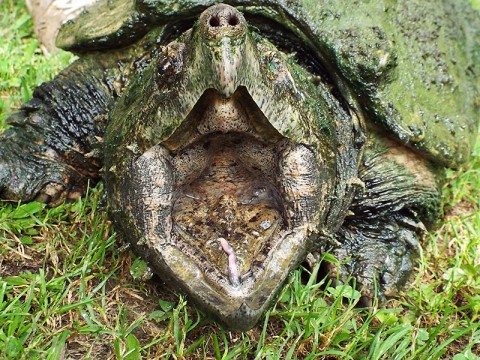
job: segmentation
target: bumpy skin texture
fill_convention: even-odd
[[[84,56],[64,70],[50,82],[41,85],[33,92],[33,98],[22,106],[21,111],[7,119],[7,129],[0,136],[0,194],[2,198],[26,201],[35,200],[42,201],[54,205],[66,199],[74,199],[84,194],[89,180],[92,185],[99,179],[99,171],[103,165],[103,138],[108,117],[108,112],[123,88],[126,74],[131,70],[131,63],[138,56],[136,47],[123,50],[116,50],[107,54],[93,53]],[[146,55],[143,48],[141,56]]]
[[[211,26],[207,9],[192,29],[165,47],[138,79],[134,79],[111,113],[115,121],[109,124],[106,137],[106,183],[113,221],[129,238],[137,252],[147,259],[157,272],[194,297],[201,306],[222,322],[241,330],[250,328],[264,312],[288,274],[304,258],[312,243],[321,233],[330,233],[340,225],[356,188],[357,161],[360,147],[355,145],[355,137],[359,135],[351,118],[324,85],[314,86],[309,79],[310,75],[263,39],[249,32],[244,18],[235,10],[236,26]],[[234,248],[239,265],[224,271],[219,261],[211,256],[208,245],[217,242],[216,228],[229,219],[217,198],[226,196],[242,206],[249,204],[258,207],[258,218],[268,213],[253,193],[248,198],[248,184],[255,185],[255,175],[265,194],[267,206],[278,210],[282,218],[281,224],[271,237],[257,240],[250,248],[258,248],[252,255],[245,255],[244,239],[236,237],[242,231],[248,232],[250,221],[243,228],[223,235]],[[171,204],[186,203],[189,198],[210,205],[210,219],[203,220],[194,214],[198,207],[185,211],[193,213],[188,222],[211,223],[212,232],[189,231],[185,221],[178,222],[177,209]],[[209,176],[186,185],[175,166],[188,153],[196,157],[185,165],[188,178],[210,173],[212,178],[223,178],[222,184],[205,186]],[[208,107],[218,102],[230,107],[231,111],[245,112],[245,119],[226,119],[218,114],[209,120]],[[248,151],[249,145],[271,150],[265,153],[272,158],[271,164],[262,170],[262,160]],[[231,156],[232,164],[228,169],[217,162],[228,140],[234,150]],[[226,181],[234,184],[232,189],[217,194],[207,188],[222,187]],[[232,286],[231,281],[238,271],[243,286]],[[245,261],[253,264],[243,274],[240,268]],[[221,15],[235,9],[220,7],[216,8]],[[271,189],[278,194],[272,198],[263,189]],[[206,150],[205,157],[196,155],[202,149]],[[229,176],[225,171],[239,174]],[[221,113],[221,107],[212,112]]]
[[[214,1],[191,1],[119,0],[115,5],[105,0],[66,25],[60,33],[58,45],[84,54],[51,82],[40,86],[21,112],[9,118],[10,128],[0,136],[0,196],[7,199],[40,200],[53,204],[82,194],[88,179],[97,180],[103,166],[111,217],[117,229],[170,285],[187,292],[196,303],[231,328],[243,331],[253,326],[274,299],[286,276],[310,252],[331,251],[341,262],[332,272],[342,282],[353,276],[368,305],[376,294],[382,300],[399,292],[413,269],[420,234],[437,219],[443,165],[455,166],[468,158],[476,128],[478,100],[477,65],[479,22],[463,3],[404,1],[355,2],[343,1],[228,1],[244,13],[225,5],[208,8]],[[237,215],[245,208],[256,214],[250,218]],[[196,214],[197,209],[212,208],[212,215]],[[244,241],[237,234],[251,234]],[[245,218],[245,227],[236,224]]]
[[[349,276],[355,279],[358,288],[363,288],[363,302],[369,306],[376,295],[381,304],[387,297],[395,295],[406,283],[410,275],[420,248],[418,239],[438,218],[440,207],[440,188],[443,177],[443,169],[426,161],[403,146],[372,131],[359,170],[359,177],[365,185],[364,191],[359,192],[353,201],[350,208],[351,213],[347,216],[342,226],[334,236],[338,244],[327,245],[328,250],[333,252],[341,263],[338,274],[343,282]],[[332,272],[337,274],[337,268]]]
[[[0,191],[4,199],[19,199],[26,201],[35,199],[52,203],[62,201],[66,197],[73,198],[84,193],[88,179],[97,179],[102,160],[99,153],[95,153],[97,138],[103,136],[106,112],[113,100],[114,89],[110,86],[113,82],[107,72],[115,73],[112,64],[101,64],[100,60],[96,66],[99,57],[88,57],[77,62],[57,76],[54,81],[43,84],[36,89],[31,100],[22,106],[22,111],[10,117],[6,123],[11,127],[3,133],[0,151]],[[105,67],[101,65],[105,65],[108,70],[104,77]]]

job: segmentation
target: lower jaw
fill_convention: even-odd
[[[182,237],[182,229],[189,229],[186,221],[179,221],[179,199],[200,198],[202,184],[218,190],[219,177],[230,167],[219,164],[212,173],[212,184],[199,179],[199,188],[194,184],[202,175],[209,176],[208,166],[203,166],[196,176],[186,172],[185,180],[179,188],[174,175],[175,154],[162,145],[152,147],[131,163],[125,172],[121,182],[122,190],[113,193],[122,194],[120,198],[112,198],[118,213],[127,214],[127,223],[124,216],[113,216],[118,227],[123,229],[139,254],[150,263],[154,271],[169,281],[172,287],[185,291],[198,304],[223,322],[239,330],[245,330],[252,326],[268,307],[289,274],[305,256],[310,247],[310,241],[316,234],[316,218],[310,219],[307,215],[320,213],[320,203],[316,196],[321,193],[321,183],[317,182],[318,163],[315,159],[315,153],[305,146],[291,143],[285,140],[271,146],[277,150],[275,156],[264,153],[274,160],[272,170],[265,164],[257,164],[262,170],[254,170],[251,154],[242,160],[254,176],[241,175],[242,180],[232,174],[222,180],[236,185],[208,193],[217,201],[226,195],[223,209],[219,204],[216,217],[210,218],[217,222],[224,221],[223,231],[214,236],[219,260],[209,262],[202,245],[211,239],[194,238],[193,246]],[[257,248],[242,271],[240,284],[232,283],[229,271],[221,268],[221,263],[228,263],[228,257],[217,235],[222,235],[232,245],[236,244],[228,237],[235,233],[232,227],[229,231],[228,216],[233,214],[242,215],[246,212],[237,205],[248,205],[249,201],[261,215],[270,220],[271,231],[264,234],[261,240],[250,234]],[[191,213],[199,209],[191,204]],[[265,178],[258,182],[259,173]],[[238,172],[242,173],[241,168],[233,166]],[[244,246],[245,251],[250,250],[251,246]],[[185,220],[191,218],[186,212]],[[245,188],[250,190],[245,196]]]
[[[191,299],[206,311],[229,328],[242,331],[247,330],[254,326],[270,305],[276,299],[280,289],[292,270],[296,268],[306,255],[305,241],[309,241],[306,228],[288,232],[284,232],[280,238],[276,240],[266,259],[256,269],[251,271],[243,280],[242,285],[238,287],[232,285],[225,277],[212,272],[205,272],[197,262],[190,256],[182,251],[182,247],[174,244],[168,244],[162,247],[161,254],[167,269],[174,281],[173,286],[181,289],[191,295]]]

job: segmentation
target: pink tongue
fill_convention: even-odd
[[[231,282],[231,283],[234,287],[238,287],[240,284],[240,280],[239,278],[235,253],[233,249],[229,244],[226,239],[222,238],[218,239],[224,251],[228,256],[228,264],[229,278]]]

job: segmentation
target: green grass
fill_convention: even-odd
[[[277,303],[267,314],[263,322],[250,331],[240,334],[226,331],[202,314],[183,297],[168,290],[158,278],[143,282],[135,280],[130,273],[134,258],[115,233],[106,217],[102,198],[103,190],[101,184],[76,202],[49,209],[38,203],[20,204],[3,202],[0,207],[0,359],[140,359],[170,358],[175,359],[296,359],[479,359],[480,351],[480,208],[480,142],[473,160],[460,172],[448,171],[448,181],[444,188],[444,218],[437,231],[426,237],[417,273],[404,294],[384,307],[364,310],[355,307],[359,294],[348,286],[333,287],[324,280],[317,281],[316,267],[309,276],[307,271],[298,270],[289,279]],[[29,98],[35,85],[49,79],[73,58],[65,53],[47,58],[40,53],[23,2],[4,0],[0,5],[0,91],[1,127],[8,111]]]
[[[32,91],[35,86],[50,79],[74,57],[70,53],[63,52],[56,56],[46,57],[41,54],[38,42],[33,36],[31,19],[25,9],[24,1],[1,0],[0,7],[3,11],[0,15],[0,37],[1,41],[0,52],[0,115],[0,128],[4,126],[5,113],[31,98]]]

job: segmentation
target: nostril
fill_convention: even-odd
[[[239,24],[239,19],[235,16],[231,16],[228,22],[229,25],[231,26],[235,26]]]
[[[219,27],[220,25],[220,19],[216,16],[212,16],[209,21],[209,25],[212,27]]]
[[[242,14],[236,9],[228,5],[222,4],[216,5],[209,8],[202,13],[200,20],[206,31],[212,36],[222,36],[226,34],[230,34],[227,36],[241,36],[247,29],[246,22]]]

